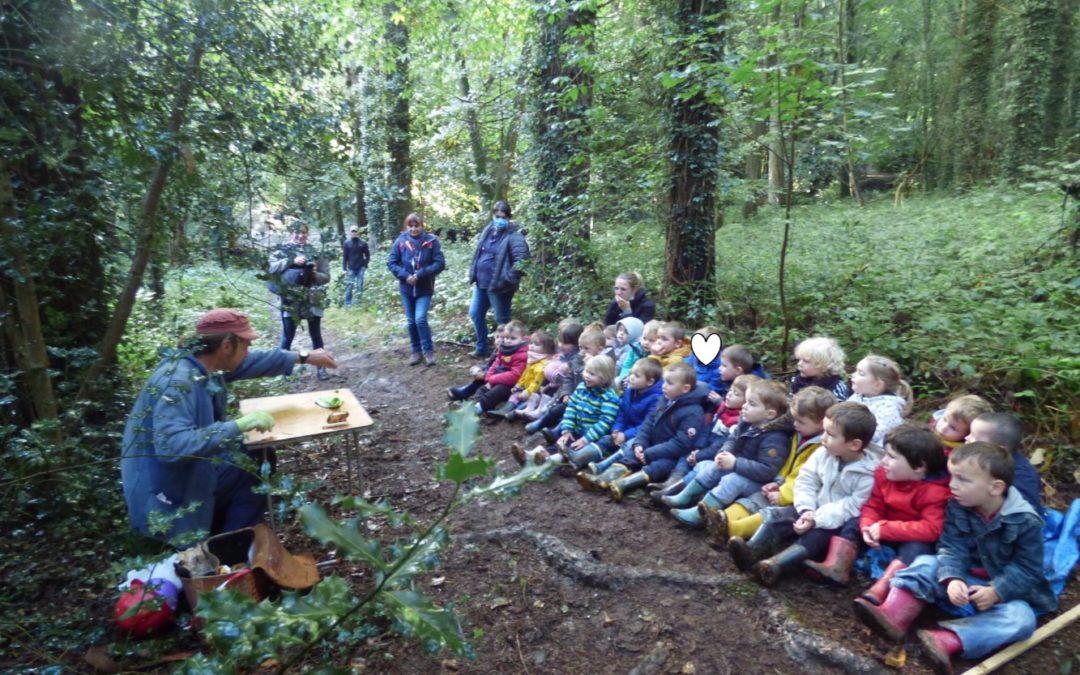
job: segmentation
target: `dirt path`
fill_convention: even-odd
[[[821,588],[801,578],[786,579],[774,590],[765,590],[736,570],[727,555],[710,548],[699,533],[674,526],[670,518],[634,499],[618,504],[581,490],[573,479],[554,476],[549,482],[529,485],[515,499],[472,504],[456,513],[449,524],[452,543],[434,574],[421,580],[428,594],[441,603],[453,603],[478,657],[474,662],[447,654],[429,655],[412,642],[372,640],[353,663],[381,672],[478,672],[731,673],[878,672],[888,645],[855,621],[850,602],[866,581],[846,591]],[[340,367],[328,384],[305,375],[299,389],[352,388],[376,421],[362,451],[363,494],[373,500],[384,498],[422,521],[433,518],[450,492],[434,480],[434,465],[446,455],[442,442],[442,414],[449,409],[445,387],[459,383],[471,362],[465,348],[442,349],[437,368],[408,367],[406,348],[350,353],[338,348]],[[1057,672],[1063,657],[1080,649],[1080,629],[1073,627],[1003,672]],[[484,427],[476,450],[499,460],[500,470],[515,471],[508,444],[526,437],[521,426],[504,422]],[[325,502],[344,485],[343,461],[322,472],[326,483],[313,497]],[[907,674],[932,672],[914,644],[909,643]],[[1068,591],[1062,606],[1076,604]],[[340,342],[328,332],[331,349]]]

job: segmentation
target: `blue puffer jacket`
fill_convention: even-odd
[[[721,387],[722,382],[720,378],[719,367],[719,359],[714,360],[713,362],[707,365],[701,364],[694,354],[692,353],[683,360],[695,368],[698,382],[707,384],[713,392],[720,393],[722,388],[726,394],[728,387]]]
[[[423,232],[418,242],[406,233],[402,233],[392,245],[387,262],[388,269],[399,281],[399,290],[414,297],[423,297],[433,295],[436,275],[445,269],[445,261],[439,240],[431,233]],[[417,279],[415,286],[410,286],[404,281],[415,272]]]
[[[639,427],[632,446],[644,448],[646,463],[661,459],[678,459],[687,455],[692,449],[694,440],[698,434],[709,432],[705,422],[705,408],[709,387],[701,382],[695,388],[686,394],[672,401],[662,397],[658,401],[656,406]]]
[[[657,380],[653,385],[643,390],[637,391],[633,390],[628,387],[624,391],[619,410],[612,427],[612,432],[623,432],[628,439],[635,437],[639,427],[650,411],[656,407],[657,402],[662,395],[662,380]]]

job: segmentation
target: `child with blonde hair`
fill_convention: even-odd
[[[869,354],[859,361],[851,378],[852,394],[848,400],[864,405],[871,410],[878,423],[872,441],[873,445],[881,447],[886,434],[902,422],[910,410],[913,400],[913,393],[909,384],[903,379],[901,369],[895,361],[886,357],[874,354]]]
[[[555,352],[555,342],[551,335],[541,329],[534,332],[530,338],[527,356],[527,364],[524,371],[518,381],[512,389],[511,394],[507,402],[492,410],[490,414],[501,417],[507,417],[517,409],[526,409],[531,405],[534,409],[539,405],[541,396],[540,391],[544,378],[544,369]]]
[[[806,339],[799,343],[794,350],[794,355],[797,360],[797,374],[791,379],[791,394],[796,394],[805,387],[816,386],[832,392],[838,401],[845,401],[850,393],[845,381],[846,369],[845,363],[846,355],[834,338],[818,336]]]
[[[567,404],[557,431],[558,435],[554,445],[545,448],[542,444],[529,451],[525,451],[516,443],[511,447],[515,458],[523,466],[528,460],[541,465],[550,458],[558,463],[564,461],[566,454],[572,451],[579,451],[589,443],[596,442],[609,433],[619,409],[619,398],[612,387],[615,374],[614,362],[609,356],[597,355],[589,360],[584,369],[582,383],[576,388]]]
[[[945,408],[934,412],[931,424],[936,432],[942,440],[947,452],[964,444],[966,438],[970,432],[971,424],[976,418],[983,414],[993,412],[991,404],[980,396],[970,394],[955,397],[951,399]]]

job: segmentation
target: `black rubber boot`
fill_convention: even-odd
[[[754,571],[760,582],[767,587],[775,586],[783,576],[798,568],[802,568],[802,562],[809,556],[806,548],[800,544],[792,544],[780,552],[757,563],[754,567]]]
[[[657,505],[666,509],[669,508],[663,501],[664,497],[676,495],[686,488],[686,483],[681,478],[673,482],[668,481],[658,486],[660,488],[651,492],[650,497],[650,501]]]
[[[642,471],[638,471],[611,482],[610,489],[612,495],[612,499],[617,502],[621,502],[625,494],[631,490],[645,486],[649,481],[649,476]]]
[[[743,571],[747,571],[757,562],[773,554],[780,543],[780,538],[766,519],[750,539],[746,540],[741,537],[732,537],[728,542],[728,549],[737,568]]]

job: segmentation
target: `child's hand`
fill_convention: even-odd
[[[814,527],[815,523],[814,512],[810,510],[803,512],[793,526],[794,532],[799,535],[806,533]]]
[[[950,602],[955,606],[962,607],[969,603],[969,590],[966,582],[960,579],[952,579],[947,586],[947,595]]]
[[[780,503],[780,494],[779,490],[764,493],[766,498],[770,505],[774,506],[778,506]]]
[[[618,431],[613,433],[612,434],[612,440],[617,446],[621,446],[626,440],[625,433]]]
[[[570,443],[570,448],[578,450],[584,447],[588,443],[584,436]]]
[[[485,372],[482,371],[477,373],[474,376],[474,380],[479,381],[483,381],[485,378]]]
[[[716,465],[722,469],[727,470],[731,470],[735,467],[736,460],[735,456],[729,452],[720,452],[715,459]]]
[[[558,445],[562,445],[564,446],[570,443],[574,439],[570,431],[566,431],[558,438],[557,443]]]
[[[707,396],[707,399],[712,403],[717,403],[721,400],[719,394],[711,390]]]
[[[696,459],[698,454],[698,450],[693,450],[687,457],[688,464],[691,466],[695,466],[697,461]]]
[[[646,463],[645,456],[645,452],[643,446],[636,446],[634,449],[634,453],[635,457],[640,463],[644,464]]]
[[[762,486],[761,491],[765,494],[779,491],[779,484],[775,482],[771,482]]]
[[[868,527],[863,528],[862,533],[863,539],[866,544],[872,548],[880,548],[880,523],[874,523]]]
[[[991,584],[986,586],[972,586],[968,587],[968,598],[975,606],[979,611],[985,611],[1002,600]]]
[[[562,398],[562,402],[563,404],[567,404],[569,401],[570,400],[570,396],[568,395],[564,395]]]

